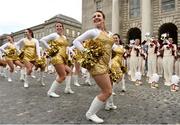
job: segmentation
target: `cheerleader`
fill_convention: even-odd
[[[96,28],[89,30],[84,33],[77,38],[73,41],[74,46],[80,50],[85,56],[85,57],[91,55],[86,55],[90,52],[89,49],[91,48],[84,48],[82,43],[84,42],[82,41],[89,42],[85,40],[90,40],[92,42],[97,42],[97,44],[93,44],[94,46],[98,44],[99,45],[101,45],[101,49],[103,49],[103,55],[100,56],[103,56],[99,59],[96,59],[97,62],[95,63],[94,61],[94,65],[89,67],[88,69],[90,73],[95,80],[97,84],[101,89],[101,90],[100,94],[95,97],[91,104],[89,109],[86,113],[86,118],[96,123],[103,123],[104,121],[103,119],[99,118],[96,114],[104,105],[108,98],[111,96],[112,92],[112,87],[110,78],[108,73],[109,71],[109,67],[108,65],[110,60],[111,54],[111,50],[113,43],[113,41],[112,34],[108,33],[105,28],[105,16],[103,12],[98,10],[93,15],[93,22]],[[93,60],[94,59],[90,60],[93,61]],[[95,51],[97,50],[92,50]],[[85,62],[87,61],[86,59]]]
[[[115,34],[114,33],[113,38],[115,42],[113,46],[112,47],[113,52],[110,66],[110,72],[111,70],[110,76],[112,83],[113,89],[115,85],[116,84],[120,81],[122,80],[123,74],[122,67],[124,67],[123,64],[124,66],[123,61],[123,55],[125,51],[122,45],[122,40],[121,42],[119,34]],[[105,109],[105,110],[116,109],[117,109],[117,106],[114,105],[113,98],[113,93],[108,99],[106,102]],[[125,83],[121,83],[123,84],[124,87],[125,85]]]
[[[112,63],[111,66],[112,67],[114,67],[121,68],[122,74],[123,72],[122,76],[123,75],[121,79],[122,85],[122,92],[125,92],[126,90],[124,75],[124,74],[127,70],[126,62],[125,61],[127,60],[125,60],[128,55],[127,54],[125,58],[125,56],[126,52],[125,54],[126,51],[124,47],[123,48],[123,43],[120,38],[120,35],[119,34],[115,34],[114,33],[113,38],[115,42],[112,48],[112,49],[114,53],[114,57],[113,57],[111,62],[114,62],[115,64]]]
[[[12,35],[8,35],[7,38],[8,42],[0,47],[0,50],[5,53],[5,59],[10,69],[9,68],[8,77],[8,82],[12,82],[12,75],[14,71],[14,64],[18,66],[21,66],[19,67],[23,70],[21,71],[24,71],[24,66],[19,60],[17,49],[15,45],[13,36]],[[24,79],[22,78],[24,73],[24,72],[21,72],[21,78],[19,79]]]
[[[69,44],[67,40],[66,35],[65,37],[63,33],[64,31],[64,27],[62,23],[60,22],[56,22],[55,26],[56,30],[56,33],[53,33],[44,37],[41,40],[40,38],[40,42],[42,42],[45,47],[46,49],[47,47],[48,55],[51,56],[51,62],[55,68],[56,72],[57,72],[57,76],[55,80],[53,82],[50,88],[47,93],[48,96],[56,98],[60,96],[55,92],[56,90],[59,86],[65,79],[67,80],[66,83],[66,88],[68,88],[69,93],[74,93],[71,89],[70,85],[71,81],[71,76],[69,75],[67,75],[71,73],[71,68],[67,65],[68,57],[67,52],[67,48]]]
[[[16,45],[21,51],[20,57],[23,62],[24,66],[25,64],[26,72],[24,84],[24,88],[28,88],[29,87],[29,83],[31,79],[31,75],[33,67],[35,64],[36,60],[39,60],[40,58],[40,49],[38,40],[34,38],[34,35],[32,30],[30,29],[26,29],[25,32],[25,38],[23,38],[16,43]]]

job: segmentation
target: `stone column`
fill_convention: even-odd
[[[119,5],[120,7],[119,2],[119,0],[112,0],[112,33],[116,33],[120,34],[120,28],[119,30],[120,26],[119,11]]]
[[[152,36],[152,28],[153,30],[152,26],[153,28],[152,19],[152,7],[151,0],[142,0],[142,7],[141,5],[142,9],[142,16],[141,14],[142,18],[142,29],[141,33],[142,31],[141,36],[141,40],[143,41],[145,37],[144,38],[145,34],[145,33],[149,32]]]

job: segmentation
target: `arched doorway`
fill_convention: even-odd
[[[141,40],[141,30],[138,28],[137,27],[129,29],[128,34],[127,32],[127,37],[128,43],[129,45],[129,41],[133,39],[134,39],[134,40],[138,38],[139,39]]]
[[[168,36],[174,39],[172,40],[176,43],[175,44],[179,43],[177,42],[178,40],[178,31],[177,33],[178,29],[177,26],[175,24],[171,23],[166,23],[160,26],[162,27],[159,28],[158,39],[160,40],[161,36],[162,35],[160,34],[167,33],[170,35]]]

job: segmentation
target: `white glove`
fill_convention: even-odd
[[[74,56],[75,54],[75,52],[74,52],[72,47],[70,47],[69,46],[68,51],[69,54]]]
[[[68,60],[72,60],[72,56],[76,55],[75,54],[73,50],[73,47],[67,47],[67,51],[66,52],[68,53],[66,53],[68,56]]]
[[[73,55],[74,57],[75,54],[72,47],[67,47],[67,49],[66,54],[71,55]]]

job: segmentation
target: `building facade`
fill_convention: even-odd
[[[153,36],[159,39],[162,33],[169,33],[170,37],[172,37],[173,38],[175,43],[180,43],[180,32],[179,34],[180,28],[180,0],[85,0],[83,1],[82,2],[82,31],[84,31],[90,28],[92,28],[92,17],[91,15],[97,10],[101,10],[105,13],[106,17],[106,28],[114,33],[118,33],[120,34],[123,41],[128,43],[130,41],[128,40],[139,38],[144,41],[144,37],[145,33],[149,32]]]
[[[62,22],[64,26],[64,32],[67,38],[70,42],[71,43],[73,39],[74,39],[78,36],[79,36],[81,32],[81,28],[82,26],[80,22],[70,17],[65,16],[65,15],[60,14],[58,15],[57,15],[53,17],[48,20],[47,20],[43,23],[32,27],[28,27],[33,31],[34,35],[34,37],[39,40],[40,39],[44,36],[45,36],[54,32],[55,32],[55,23],[58,21]],[[13,34],[15,41],[17,41],[23,38],[24,36],[24,29],[19,31],[13,33]],[[0,37],[0,45],[4,43],[2,42],[6,42],[6,35],[8,34],[5,34]]]

